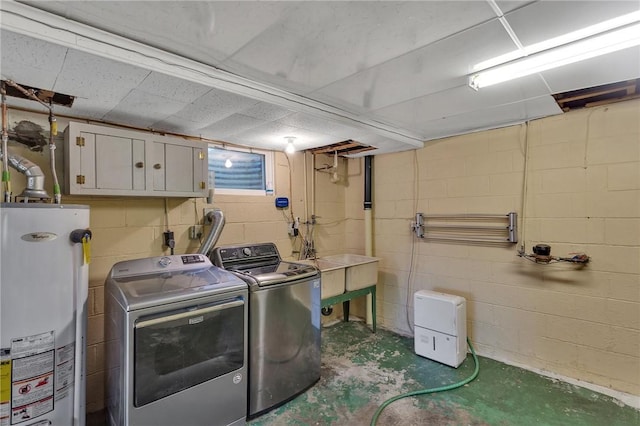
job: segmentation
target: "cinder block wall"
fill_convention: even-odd
[[[640,394],[640,99],[601,107],[581,110],[516,126],[430,142],[421,150],[375,157],[375,255],[382,258],[378,307],[385,326],[404,333],[411,333],[407,318],[413,315],[411,295],[415,290],[430,289],[464,296],[467,300],[468,332],[479,353],[493,358],[570,377],[635,395]],[[430,242],[414,238],[409,226],[416,211],[426,213],[519,213],[520,241],[516,246],[502,248]],[[591,255],[591,262],[584,268],[569,264],[537,265],[516,256],[516,249],[523,243],[527,253],[535,243],[551,244],[553,256],[569,256],[577,251]]]
[[[221,208],[225,214],[226,224],[217,245],[236,244],[248,242],[275,242],[282,256],[286,258],[297,258],[297,253],[292,253],[300,244],[288,236],[286,222],[282,211],[275,208],[274,197],[220,195],[215,197],[213,205],[206,204],[204,199],[172,198],[166,200],[166,215],[164,198],[63,196],[63,204],[81,204],[90,206],[90,225],[93,233],[92,246],[92,259],[89,269],[88,327],[87,342],[87,413],[104,409],[105,352],[104,331],[104,285],[106,277],[114,263],[124,260],[169,254],[163,245],[163,232],[169,227],[175,234],[176,242],[175,253],[194,253],[199,247],[199,242],[188,239],[188,226],[202,223],[204,207]],[[289,197],[294,214],[303,220],[305,192],[304,154],[300,153],[293,154],[288,162],[284,153],[276,152],[275,157],[275,195]],[[46,176],[47,192],[52,193],[52,181],[49,166],[48,147],[43,153],[31,152],[24,146],[11,144],[9,151],[29,159],[41,167]],[[20,120],[29,120],[47,129],[47,116],[9,109],[9,120],[12,126]],[[344,210],[342,195],[341,202],[323,210],[323,220],[328,220]],[[11,174],[14,192],[19,193],[25,185],[24,177],[12,169]],[[58,118],[60,133],[58,144],[62,144],[62,132],[68,123],[66,119]],[[330,196],[321,195],[320,200],[331,200]],[[61,159],[63,149],[58,149],[58,155]],[[341,251],[339,247],[332,247],[333,251]],[[322,250],[323,243],[321,239],[318,247]],[[319,235],[324,237],[326,233],[320,230]],[[283,211],[289,217],[290,209]]]

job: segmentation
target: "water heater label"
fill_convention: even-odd
[[[44,242],[53,240],[57,238],[57,234],[48,232],[35,232],[31,233],[25,234],[21,236],[21,239],[28,242]]]
[[[29,421],[54,409],[54,363],[55,353],[54,349],[55,337],[54,330],[40,334],[12,339],[10,353],[12,358],[11,367],[11,425]]]
[[[10,419],[10,408],[11,386],[11,361],[8,354],[10,349],[0,349],[2,353],[0,356],[0,426],[8,426]]]
[[[55,394],[55,400],[58,401],[68,396],[73,387],[74,381],[75,355],[75,342],[56,348],[55,385],[56,383]]]

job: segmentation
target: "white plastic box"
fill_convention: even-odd
[[[462,297],[433,291],[421,290],[414,294],[414,338],[416,354],[456,368],[465,360],[467,343],[466,320],[466,300]]]

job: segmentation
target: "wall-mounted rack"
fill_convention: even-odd
[[[417,237],[432,240],[451,241],[475,243],[517,243],[517,212],[511,212],[507,214],[442,214],[426,215],[422,213],[417,213],[412,227]]]

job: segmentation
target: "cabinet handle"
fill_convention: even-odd
[[[154,169],[158,170],[162,168],[161,164],[157,163],[153,165]]]
[[[136,168],[142,168],[144,167],[144,163],[142,162],[137,162],[135,165]]]

